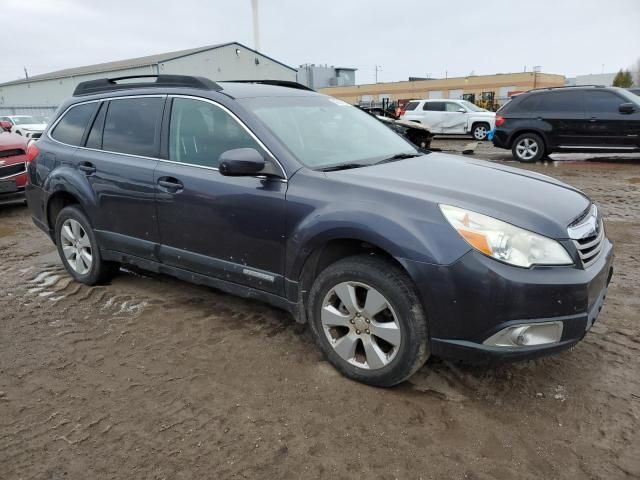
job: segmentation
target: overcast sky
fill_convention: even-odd
[[[540,64],[544,72],[573,76],[604,71],[609,72],[634,65],[640,57],[640,0],[451,0],[447,1],[407,0],[260,0],[261,52],[293,67],[305,63],[328,64],[358,68],[357,83],[373,83],[375,64],[382,66],[378,81],[404,80],[409,76],[454,76],[514,72]],[[238,41],[250,47],[254,46],[250,0],[0,0],[0,28],[3,46],[0,55],[0,82],[24,77],[23,66],[32,76],[60,69],[212,44]]]

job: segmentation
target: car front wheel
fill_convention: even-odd
[[[472,130],[472,135],[476,141],[482,141],[486,140],[490,129],[489,125],[485,123],[481,123],[474,125],[474,126]]]
[[[309,307],[311,328],[318,344],[325,355],[338,371],[350,378],[367,384],[388,387],[404,381],[425,363],[429,355],[429,344],[427,320],[422,306],[410,280],[402,270],[392,263],[373,255],[363,255],[346,258],[330,265],[317,278],[311,290]]]
[[[545,155],[545,147],[543,139],[539,135],[532,133],[526,133],[517,137],[513,143],[512,152],[513,157],[520,162],[531,163],[538,161]]]

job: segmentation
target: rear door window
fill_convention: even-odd
[[[94,102],[71,107],[57,124],[51,134],[52,138],[58,141],[69,145],[80,146],[84,132],[98,104]]]
[[[178,162],[217,168],[220,155],[227,150],[242,148],[253,148],[261,152],[261,148],[253,138],[234,118],[221,108],[211,103],[193,99],[173,98],[169,134],[169,159]]]
[[[569,113],[584,113],[583,100],[582,91],[555,91],[542,94],[536,110],[542,112]]]
[[[585,96],[586,108],[589,113],[619,113],[619,105],[625,101],[613,93],[606,91],[585,91]]]
[[[139,97],[133,98],[110,100],[106,114],[102,144],[102,148],[107,151],[150,157],[157,157],[159,148],[159,137],[160,131],[159,127],[164,104],[164,98],[156,97]]]
[[[445,111],[445,102],[425,102],[424,107],[423,105],[423,110],[428,111]]]

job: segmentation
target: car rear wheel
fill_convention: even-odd
[[[94,285],[109,280],[119,269],[118,263],[103,261],[94,233],[88,220],[83,212],[79,207],[72,205],[61,210],[56,220],[55,239],[59,254],[68,273],[77,281],[89,285]]]
[[[489,124],[483,123],[479,123],[474,125],[472,131],[472,135],[476,141],[485,141],[489,132],[490,128]]]
[[[367,384],[388,387],[404,381],[423,365],[429,355],[429,345],[427,321],[423,308],[408,276],[392,263],[372,255],[363,255],[346,258],[331,265],[318,276],[311,290],[309,301],[309,316],[312,330],[319,346],[329,361],[345,376]]]
[[[543,139],[539,135],[532,133],[526,133],[517,137],[513,143],[512,150],[512,154],[515,159],[521,162],[530,163],[540,160],[545,154],[545,147]]]

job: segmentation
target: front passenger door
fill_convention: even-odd
[[[218,159],[224,151],[239,148],[255,148],[269,161],[269,155],[243,124],[224,107],[214,102],[202,99],[178,97],[171,99],[170,116],[164,116],[169,127],[163,131],[168,138],[163,161],[159,162],[154,175],[157,189],[156,202],[161,245],[160,260],[170,266],[278,294],[283,294],[283,283],[286,181],[277,178],[255,177],[230,177],[221,175],[218,170]]]
[[[606,149],[611,148],[622,150],[636,148],[640,145],[640,113],[637,108],[634,113],[622,113],[618,110],[621,103],[628,103],[628,100],[610,91],[597,89],[584,90],[590,135],[589,146]]]

